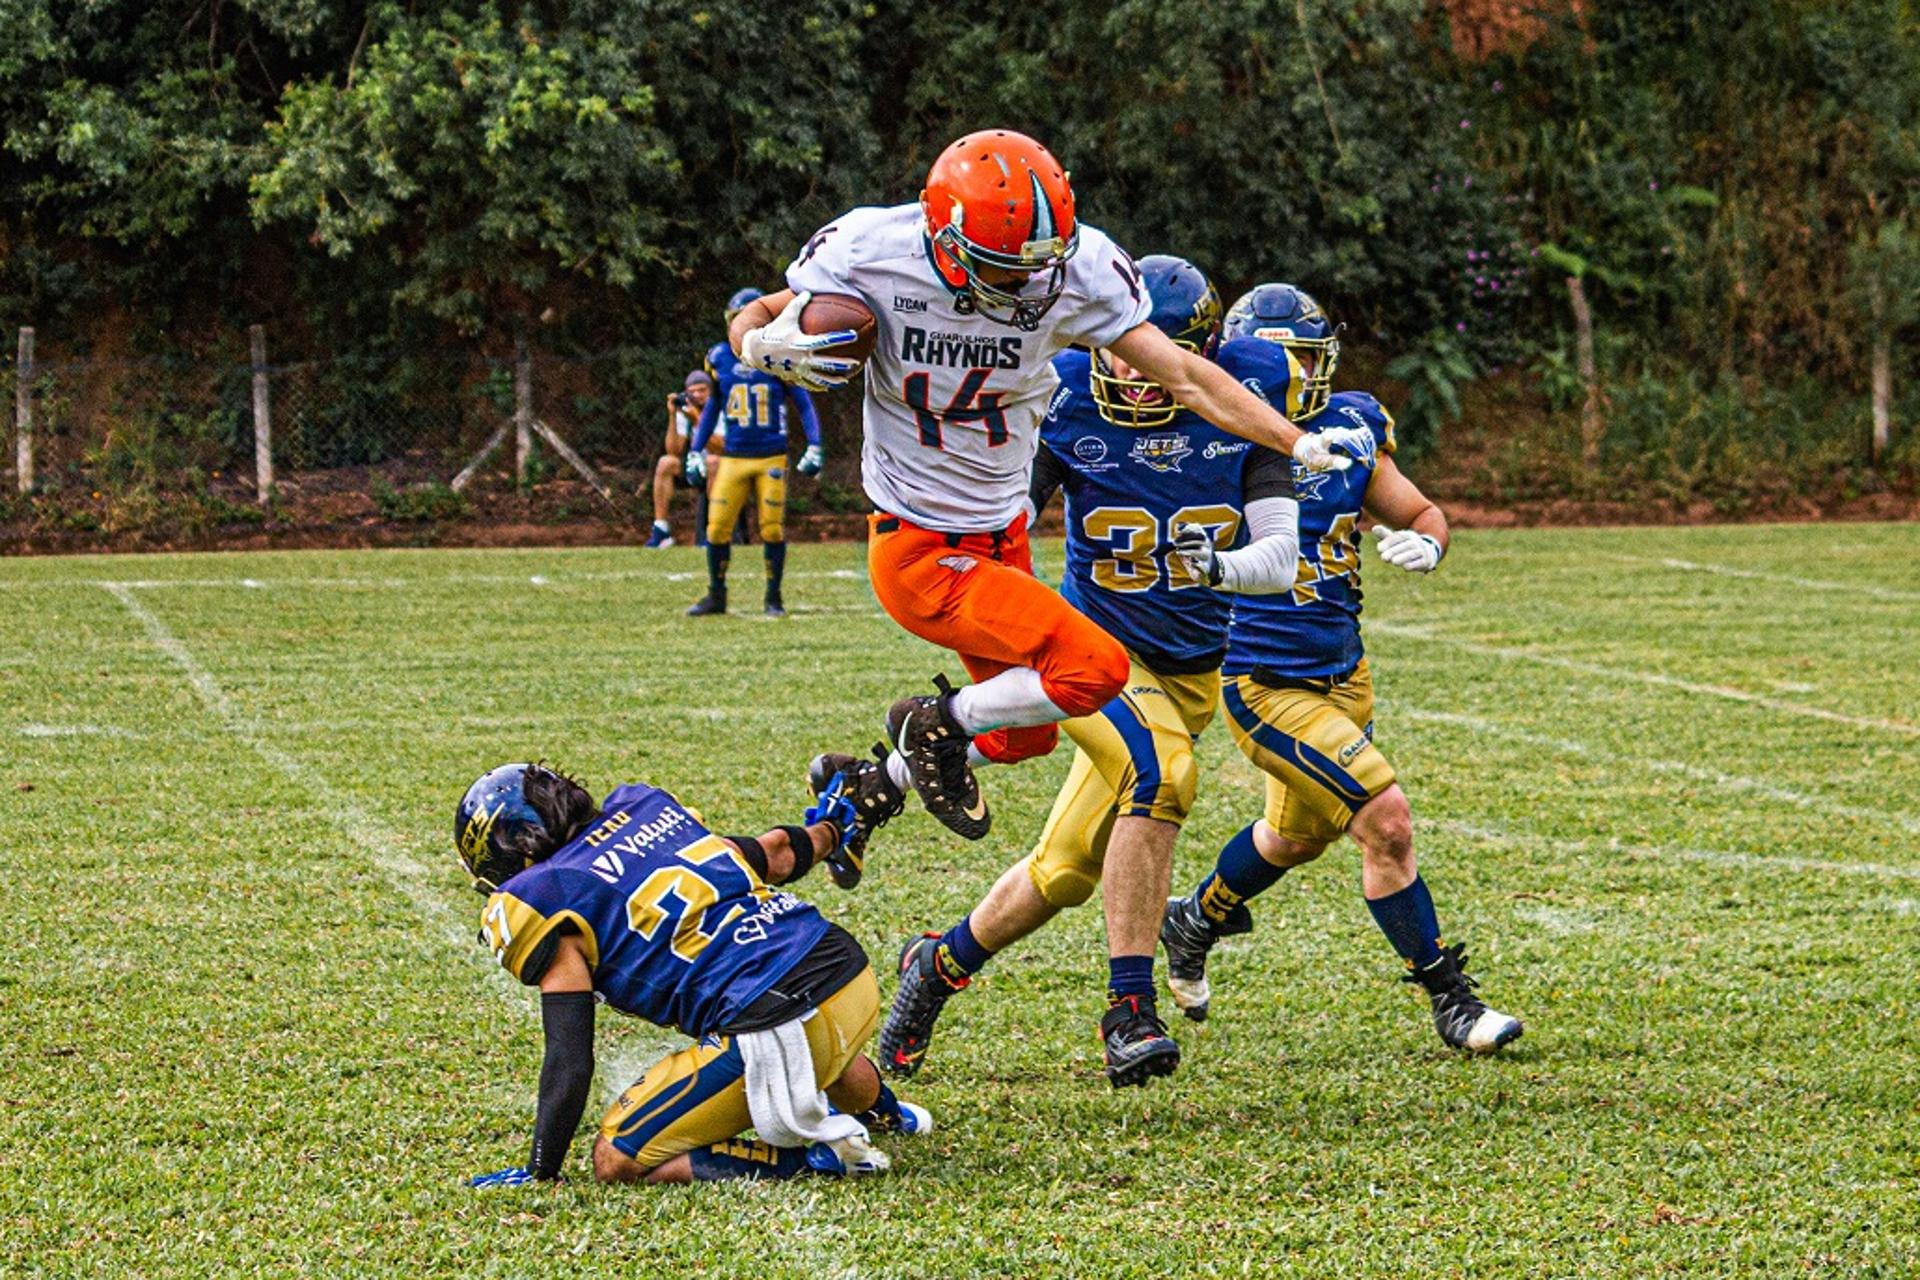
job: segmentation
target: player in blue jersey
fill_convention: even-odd
[[[1181,530],[1206,530],[1224,549],[1212,561],[1222,577],[1245,592],[1281,591],[1290,586],[1297,559],[1293,471],[1289,459],[1210,425],[1109,352],[1073,350],[1054,358],[1060,384],[1046,414],[1030,487],[1029,524],[1057,490],[1066,490],[1067,556],[1062,596],[1126,647],[1131,669],[1120,694],[1094,714],[1064,722],[1076,755],[1036,848],[1006,871],[974,910],[949,930],[909,940],[901,959],[901,983],[879,1041],[882,1069],[907,1077],[922,1065],[940,1009],[993,954],[1090,897],[1105,870],[1109,950],[1109,1007],[1101,1026],[1108,1078],[1115,1087],[1141,1084],[1176,1067],[1180,1051],[1156,1015],[1152,969],[1175,838],[1193,803],[1198,779],[1191,747],[1217,706],[1229,618],[1229,600],[1192,575],[1173,548]],[[1221,314],[1219,297],[1202,272],[1182,259],[1157,254],[1137,264],[1153,306],[1147,320],[1187,349],[1212,357]]]
[[[1338,358],[1337,332],[1311,297],[1290,285],[1268,283],[1243,296],[1228,313],[1226,350],[1243,356],[1242,380],[1311,432],[1362,428],[1367,439],[1352,468],[1340,473],[1294,474],[1300,502],[1300,567],[1289,593],[1235,597],[1222,696],[1236,744],[1268,776],[1265,814],[1223,846],[1215,868],[1189,896],[1168,901],[1162,928],[1175,1000],[1194,1020],[1205,1019],[1211,1002],[1204,961],[1217,939],[1251,929],[1247,901],[1348,833],[1362,849],[1362,890],[1373,918],[1406,964],[1406,979],[1427,990],[1438,1034],[1451,1046],[1487,1054],[1522,1034],[1519,1019],[1490,1009],[1474,994],[1463,947],[1444,944],[1429,890],[1417,871],[1409,804],[1390,766],[1373,742],[1373,691],[1360,631],[1362,525],[1371,521],[1382,560],[1407,572],[1431,573],[1445,556],[1449,537],[1446,518],[1393,463],[1394,425],[1390,414],[1370,394],[1330,390]],[[1216,555],[1201,539],[1185,550],[1196,574]]]
[[[707,369],[715,384],[688,449],[686,466],[694,479],[703,479],[706,443],[718,424],[725,422],[724,448],[708,489],[707,552],[709,583],[708,594],[686,611],[692,617],[726,613],[731,530],[750,499],[755,502],[766,567],[765,613],[784,617],[782,585],[786,550],[784,520],[790,424],[797,419],[808,443],[795,469],[802,475],[816,476],[824,464],[818,416],[808,391],[745,364],[725,341],[715,344],[707,355]],[[758,289],[740,289],[727,303],[728,322],[749,302],[762,296]]]
[[[900,808],[900,796],[877,764],[850,760],[799,825],[781,826],[757,836],[713,834],[695,811],[643,782],[618,787],[599,805],[574,780],[538,765],[501,765],[471,784],[456,812],[455,849],[487,901],[480,939],[517,980],[541,988],[546,1049],[529,1163],[472,1180],[477,1187],[559,1178],[592,1082],[595,1002],[692,1036],[695,1043],[660,1060],[606,1111],[593,1152],[594,1175],[604,1181],[680,1182],[883,1170],[887,1159],[866,1144],[872,1131],[927,1132],[927,1112],[895,1099],[861,1051],[878,1020],[878,987],[864,952],[852,937],[784,888],[848,846],[857,847]],[[751,1124],[759,1139],[739,1137]]]

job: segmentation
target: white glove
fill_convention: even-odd
[[[1303,434],[1292,450],[1292,458],[1310,472],[1343,471],[1351,467],[1353,458],[1362,456],[1371,442],[1371,434],[1366,428],[1334,428],[1319,432]]]
[[[1437,567],[1444,554],[1440,543],[1432,537],[1409,529],[1391,530],[1383,525],[1375,525],[1371,531],[1378,540],[1376,549],[1381,559],[1406,571],[1416,573],[1429,573]]]
[[[705,484],[707,477],[706,454],[689,449],[683,460],[683,470],[687,479],[694,484]]]
[[[824,467],[824,453],[820,445],[809,445],[803,452],[796,466],[797,472],[803,476],[817,476]]]
[[[1215,549],[1212,535],[1206,527],[1182,521],[1176,524],[1172,544],[1173,552],[1178,556],[1194,579],[1211,587],[1218,587],[1223,579],[1224,571],[1219,555]]]
[[[853,341],[857,335],[849,329],[809,335],[801,331],[800,314],[812,296],[810,292],[799,292],[773,322],[743,334],[739,354],[744,363],[813,392],[845,384],[859,369],[859,362],[849,359],[814,354],[819,349]]]

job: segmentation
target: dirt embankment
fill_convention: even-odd
[[[428,514],[375,498],[363,476],[360,484],[287,485],[271,509],[259,511],[249,490],[236,488],[207,502],[164,501],[144,507],[137,524],[108,497],[16,503],[0,530],[0,554],[404,547],[610,546],[638,544],[647,538],[649,511],[629,497],[610,505],[581,483],[555,481],[526,497],[509,488],[472,493],[458,508]],[[1779,522],[1920,520],[1920,496],[1882,492],[1828,505],[1806,500],[1728,515],[1703,502],[1690,505],[1558,500],[1497,505],[1442,500],[1450,521],[1456,528],[1498,528]],[[864,539],[866,520],[859,513],[790,514],[787,535],[799,543]],[[693,542],[692,503],[682,495],[675,503],[674,535],[680,545]],[[1057,505],[1041,521],[1041,532],[1060,531]]]

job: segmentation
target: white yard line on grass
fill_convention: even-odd
[[[200,700],[229,734],[326,807],[348,838],[365,853],[422,919],[442,933],[466,961],[488,974],[487,987],[524,1017],[536,1012],[527,988],[517,983],[499,966],[486,962],[476,941],[477,915],[467,916],[452,909],[430,886],[445,879],[443,867],[428,864],[405,850],[405,840],[375,819],[350,795],[339,790],[309,765],[270,743],[252,719],[244,714],[180,639],[136,597],[129,583],[100,583],[140,623],[153,645],[179,668]],[[618,1054],[603,1057],[604,1092],[612,1095],[640,1076],[645,1064]]]
[[[1825,875],[1920,880],[1920,866],[1842,861],[1793,855],[1773,855],[1734,850],[1626,842],[1611,838],[1571,838],[1547,836],[1502,825],[1433,818],[1422,823],[1429,828],[1488,842],[1586,856],[1625,856],[1668,861],[1688,861],[1726,867]]]
[[[1686,572],[1701,573],[1738,579],[1761,581],[1813,590],[1858,594],[1881,600],[1904,602],[1920,601],[1920,592],[1908,591],[1871,584],[1781,574],[1667,557],[1659,558],[1620,555],[1613,558],[1624,562],[1660,566]]]
[[[1896,811],[1851,804],[1790,787],[1679,761],[1622,754],[1570,739],[1539,734],[1507,724],[1469,715],[1418,708],[1393,706],[1386,709],[1387,716],[1457,726],[1506,740],[1542,747],[1568,755],[1608,762],[1628,769],[1678,776],[1728,792],[1749,794],[1840,818],[1879,819],[1907,833],[1920,835],[1920,817]]]
[[[1909,737],[1920,737],[1920,724],[1874,717],[1852,715],[1774,698],[1727,686],[1692,681],[1659,673],[1604,665],[1511,647],[1485,644],[1450,636],[1425,626],[1374,621],[1366,625],[1375,634],[1410,638],[1442,644],[1462,651],[1513,662],[1529,662],[1599,678],[1634,682],[1747,704],[1782,715],[1816,719]]]

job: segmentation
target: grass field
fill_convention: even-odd
[[[1155,1276],[1911,1275],[1920,1272],[1920,855],[1920,526],[1464,533],[1442,573],[1419,581],[1368,565],[1381,743],[1413,797],[1422,857],[1449,939],[1467,942],[1490,1000],[1527,1018],[1527,1036],[1494,1061],[1450,1056],[1361,905],[1351,846],[1288,878],[1255,906],[1261,928],[1217,953],[1213,1021],[1177,1029],[1187,1056],[1173,1080],[1117,1094],[1099,1077],[1104,935],[1093,905],[1001,957],[948,1011],[927,1068],[909,1090],[941,1125],[926,1143],[893,1142],[897,1175],[877,1182],[602,1190],[586,1179],[584,1135],[564,1187],[478,1194],[463,1178],[524,1159],[541,1044],[535,1005],[473,940],[478,905],[450,854],[451,810],[468,780],[498,759],[545,754],[601,785],[639,776],[672,787],[724,827],[751,828],[797,815],[808,754],[871,741],[880,711],[941,661],[878,615],[855,547],[796,547],[789,620],[680,618],[697,589],[694,551],[296,553],[0,562],[0,849],[7,925],[0,969],[0,1273],[27,1275]],[[906,932],[950,924],[1038,833],[1064,755],[984,776],[997,809],[994,837],[968,846],[916,812],[887,829],[860,893],[805,886],[886,967]],[[1258,806],[1258,782],[1218,726],[1201,742],[1202,799],[1179,848],[1175,883],[1189,886]],[[603,1015],[597,1107],[674,1038]],[[757,556],[741,556],[737,597],[752,600]]]

